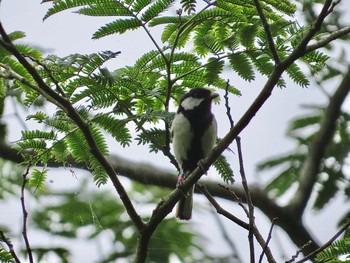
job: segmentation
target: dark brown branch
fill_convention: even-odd
[[[9,252],[12,256],[16,263],[21,263],[21,262],[18,257],[15,251],[12,243],[9,238],[7,238],[3,232],[4,231],[0,231],[0,241],[4,242],[7,246],[9,250]]]
[[[336,128],[337,119],[338,119],[341,112],[341,107],[350,90],[350,68],[349,68],[341,83],[330,100],[320,124],[319,130],[310,145],[308,154],[301,171],[298,188],[294,196],[289,205],[291,210],[293,210],[300,217],[301,217],[312,192],[312,190],[317,180],[320,169],[320,164],[324,155],[326,148],[332,139]]]
[[[228,98],[229,93],[228,90],[230,86],[229,81],[230,80],[227,80],[225,89],[225,93],[224,97],[225,101],[226,114],[229,120],[230,125],[230,129],[232,129],[234,127],[234,123],[231,113],[231,109],[229,103],[229,96]]]
[[[270,241],[272,238],[272,232],[277,220],[278,220],[278,218],[274,218],[272,221],[271,227],[270,227],[267,239],[266,240],[266,244],[264,248],[263,246],[263,250],[260,256],[258,263],[262,263],[263,258],[266,250],[268,247],[268,245]]]
[[[272,34],[267,20],[265,16],[259,0],[254,0],[254,3],[258,13],[264,29],[268,43],[270,51],[274,59],[276,65],[277,64],[281,61],[280,60],[274,42]]]
[[[253,185],[249,185],[250,195],[255,206],[258,207],[271,221],[277,216],[279,219],[278,224],[283,228],[297,246],[301,247],[310,240],[313,241],[310,249],[304,250],[309,253],[318,248],[317,244],[303,225],[301,221],[295,220],[290,216],[288,209],[279,206],[271,199],[267,195],[261,188]],[[177,176],[174,172],[161,169],[152,165],[128,160],[116,155],[113,155],[106,158],[117,174],[124,176],[130,179],[146,185],[152,185],[164,188],[174,189],[177,182]],[[212,196],[235,202],[242,202],[246,203],[245,194],[243,188],[236,185],[227,186],[228,189],[225,189],[217,182],[201,179],[200,183],[206,187]],[[0,142],[0,157],[20,164],[23,160],[16,150],[12,149],[10,146]],[[77,163],[70,157],[66,164],[77,168],[86,169],[86,164],[82,163]],[[50,161],[47,165],[52,167],[63,166],[61,164]],[[233,193],[238,196],[234,198]],[[196,193],[199,193],[196,188]]]
[[[28,236],[27,225],[28,213],[26,209],[25,196],[25,188],[28,181],[27,177],[29,173],[30,167],[30,165],[28,165],[28,166],[22,177],[23,179],[22,185],[21,188],[21,198],[20,196],[22,212],[23,216],[22,229],[22,233],[25,243],[26,251],[28,255],[29,261],[30,263],[34,263],[32,251],[29,240]]]
[[[283,68],[283,67],[291,65],[294,61],[311,51],[307,51],[307,46],[312,39],[319,30],[320,30],[324,20],[329,15],[329,11],[332,4],[333,0],[326,0],[322,9],[317,18],[315,22],[311,27],[305,36],[300,42],[296,48],[293,51],[286,59],[281,62],[279,66]]]
[[[301,260],[295,263],[301,263],[305,262],[310,259],[312,259],[319,253],[324,250],[332,244],[345,230],[349,228],[350,224],[350,220],[348,220],[347,223],[345,223],[343,227],[341,227],[339,231],[329,240],[320,247],[314,251],[309,254]]]
[[[248,234],[249,239],[251,258],[251,262],[255,262],[254,243],[253,236],[255,236],[262,247],[263,251],[266,255],[268,262],[276,263],[276,262],[270,249],[262,236],[255,223],[254,209],[254,205],[251,197],[250,190],[245,173],[241,143],[241,138],[237,136],[236,141],[238,152],[240,172],[242,180],[243,190],[244,188],[245,195],[249,210],[249,236]]]
[[[286,263],[291,263],[295,261],[303,250],[305,250],[305,248],[311,244],[311,241],[310,241],[306,243],[301,247],[300,247],[292,257],[291,259],[285,262]]]
[[[208,190],[205,185],[197,183],[196,185],[199,189],[206,197],[216,210],[217,213],[222,215],[238,225],[247,230],[249,230],[249,224],[238,218],[220,206],[220,205],[213,197]]]
[[[254,210],[254,206],[251,197],[248,184],[245,173],[242,150],[241,145],[241,138],[238,136],[236,139],[236,143],[237,147],[240,171],[242,181],[242,185],[244,190],[246,199],[247,200],[249,215],[249,232],[248,236],[250,251],[250,262],[253,263],[255,262],[254,238],[254,236],[253,232],[256,227],[255,222]],[[273,258],[272,257],[273,261],[271,262],[275,262]],[[256,231],[258,231],[257,228]]]
[[[117,177],[113,168],[108,162],[99,149],[90,128],[89,124],[85,122],[70,102],[69,100],[61,96],[49,87],[45,83],[36,70],[19,52],[12,43],[0,22],[0,33],[3,39],[0,41],[0,45],[16,57],[16,58],[34,79],[41,91],[41,93],[45,93],[49,97],[57,103],[53,103],[60,107],[76,124],[83,133],[90,148],[90,151],[105,170],[118,193],[125,207],[127,212],[137,228],[142,230],[144,224],[134,207],[118,177]]]
[[[350,27],[345,27],[330,34],[326,37],[321,40],[320,40],[315,43],[311,44],[306,47],[306,52],[310,52],[320,48],[323,47],[324,47],[334,40],[338,39],[350,33]]]

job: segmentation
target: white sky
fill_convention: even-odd
[[[42,19],[50,4],[42,4],[37,0],[2,0],[0,10],[0,17],[4,27],[9,32],[16,30],[24,31],[27,35],[26,42],[39,47],[45,48],[48,52],[63,56],[72,53],[89,53],[106,50],[119,51],[123,52],[109,66],[113,68],[119,68],[125,65],[132,65],[137,58],[146,51],[154,48],[144,32],[140,31],[133,31],[122,36],[118,35],[97,40],[91,40],[92,35],[101,25],[113,19],[107,18],[97,18],[81,16],[67,12],[57,14],[43,22]],[[272,96],[263,108],[241,135],[244,151],[246,170],[249,181],[258,183],[267,180],[256,175],[255,166],[259,161],[276,154],[285,152],[293,147],[293,143],[285,138],[286,127],[291,119],[304,113],[299,105],[324,103],[325,99],[322,93],[313,87],[303,89],[288,81],[288,86],[284,89],[276,88]],[[335,233],[335,225],[337,221],[339,205],[343,206],[342,211],[349,209],[349,204],[343,204],[341,198],[333,205],[328,207],[323,214],[307,211],[305,221],[313,234],[323,242]],[[233,116],[236,122],[255,98],[264,83],[265,78],[259,77],[256,82],[249,83],[243,82],[233,75],[224,76],[230,79],[230,83],[239,88],[244,96],[231,98]],[[164,168],[173,169],[165,158],[159,155],[149,154],[147,148],[137,148],[121,149],[117,147],[112,148],[117,153],[134,158],[136,151],[140,154],[136,157],[141,161],[147,161]],[[244,252],[248,249],[247,232],[229,223],[226,226],[230,235],[239,249],[241,258],[249,259]],[[209,234],[204,229],[212,229],[213,219],[209,218],[203,222],[203,215],[199,209],[195,209],[192,222],[196,224],[199,231],[203,232],[211,242],[215,239],[212,236],[213,231]],[[295,253],[295,247],[286,244],[285,233],[277,230],[271,244],[276,253],[276,257],[280,257],[280,239],[283,243],[284,251],[289,257]],[[214,105],[214,110],[219,122],[219,136],[224,136],[229,127],[226,118],[224,104]],[[257,223],[261,228],[266,237],[270,224],[263,215],[256,210]],[[84,249],[78,249],[73,261],[90,263],[94,257],[88,253],[80,253]],[[226,244],[217,240],[207,247],[209,251],[227,251]],[[244,218],[241,209],[235,205],[224,203],[230,210]],[[237,156],[230,155],[230,161],[237,167]],[[338,82],[331,82],[328,87],[332,91]],[[11,140],[17,140],[19,135],[11,132]],[[350,8],[349,2],[343,1],[342,8]],[[0,217],[0,225],[7,221]],[[194,196],[198,200],[205,200],[201,197]],[[154,34],[158,29],[151,29]],[[238,171],[235,167],[236,175],[239,175]],[[14,218],[13,222],[18,222]],[[57,239],[58,244],[61,239]]]

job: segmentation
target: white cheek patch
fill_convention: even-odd
[[[181,106],[186,110],[192,110],[196,107],[199,106],[204,99],[202,98],[197,98],[189,97],[185,99],[181,102]]]

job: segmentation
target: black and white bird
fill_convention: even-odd
[[[210,90],[202,88],[193,88],[181,98],[178,109],[171,126],[171,131],[174,155],[181,169],[178,181],[179,186],[183,181],[197,166],[199,161],[206,157],[207,155],[214,146],[217,135],[217,123],[215,118],[211,111],[212,100],[220,95],[211,92]],[[192,189],[181,198],[177,206],[176,217],[182,220],[190,220],[192,213],[192,208],[194,185]]]

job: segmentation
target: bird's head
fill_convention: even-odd
[[[180,103],[180,108],[181,108],[185,111],[189,111],[199,109],[208,109],[210,112],[211,104],[212,100],[220,95],[216,93],[212,93],[210,90],[203,88],[195,88],[193,89],[192,89],[181,98]]]

